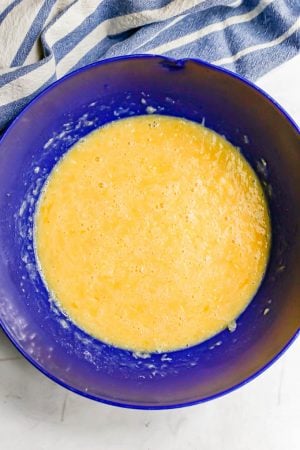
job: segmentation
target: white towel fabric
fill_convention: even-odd
[[[55,80],[76,69],[97,60],[121,55],[149,53],[166,55],[173,58],[194,57],[223,66],[249,78],[255,79],[272,68],[297,54],[300,48],[300,0],[292,0],[109,0],[1,0],[0,9],[0,130],[7,126],[20,110],[39,92]]]

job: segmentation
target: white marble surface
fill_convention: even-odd
[[[46,378],[21,357],[0,331],[0,446],[1,450],[142,450],[270,450],[299,450],[300,388],[299,376],[300,358],[300,340],[296,341],[280,360],[275,363],[270,369],[249,384],[225,397],[194,407],[165,411],[145,411],[127,410],[103,405],[80,397],[67,391]],[[300,123],[300,92],[299,87],[300,65],[300,55],[261,79],[258,84],[282,104],[298,123]]]

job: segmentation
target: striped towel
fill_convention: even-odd
[[[300,47],[300,0],[102,0],[0,0],[0,130],[5,128],[22,108],[40,91],[57,79],[72,71],[97,60],[120,55],[149,53],[166,55],[175,58],[190,57],[199,58],[230,69],[251,79],[255,79],[279,64],[297,54]]]

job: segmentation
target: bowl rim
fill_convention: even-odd
[[[297,338],[300,334],[300,327],[295,333],[278,352],[278,353],[259,369],[252,374],[241,381],[228,388],[202,398],[178,403],[161,405],[159,404],[139,404],[109,399],[94,395],[76,388],[68,384],[49,372],[26,352],[22,348],[17,340],[10,333],[3,322],[0,319],[0,327],[9,340],[22,355],[28,361],[37,369],[47,377],[61,386],[72,392],[80,395],[84,397],[107,405],[140,410],[160,410],[180,408],[194,405],[206,402],[223,396],[232,392],[254,380],[276,362],[286,351]],[[284,109],[281,105],[262,89],[242,76],[235,73],[229,70],[204,61],[199,58],[182,58],[178,59],[154,54],[133,54],[109,58],[91,63],[69,73],[52,83],[36,95],[19,113],[12,121],[0,138],[0,146],[8,134],[12,131],[14,126],[21,118],[41,97],[61,83],[68,79],[94,67],[109,64],[123,60],[150,59],[158,59],[162,62],[183,66],[189,62],[193,62],[201,66],[230,77],[242,83],[255,91],[270,102],[271,106],[278,110],[294,129],[300,135],[300,128],[288,113]]]

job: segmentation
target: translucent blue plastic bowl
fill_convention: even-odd
[[[195,60],[176,61],[154,56],[137,56],[114,59],[94,64],[74,72],[51,86],[30,103],[13,123],[1,140],[0,151],[0,322],[7,335],[24,356],[46,375],[62,385],[89,398],[116,405],[140,408],[165,408],[189,405],[216,397],[240,386],[261,372],[289,345],[299,328],[300,302],[299,266],[300,260],[299,221],[300,207],[300,162],[299,133],[295,125],[279,106],[257,88],[229,72]],[[223,135],[241,150],[260,176],[269,199],[273,231],[272,249],[268,270],[259,291],[250,305],[237,321],[237,329],[233,332],[225,330],[210,340],[185,350],[143,358],[126,351],[109,346],[87,335],[59,311],[47,292],[37,270],[33,247],[33,216],[37,199],[46,178],[60,156],[80,138],[105,123],[132,115],[144,114],[154,110],[161,114],[180,116],[202,123]]]

